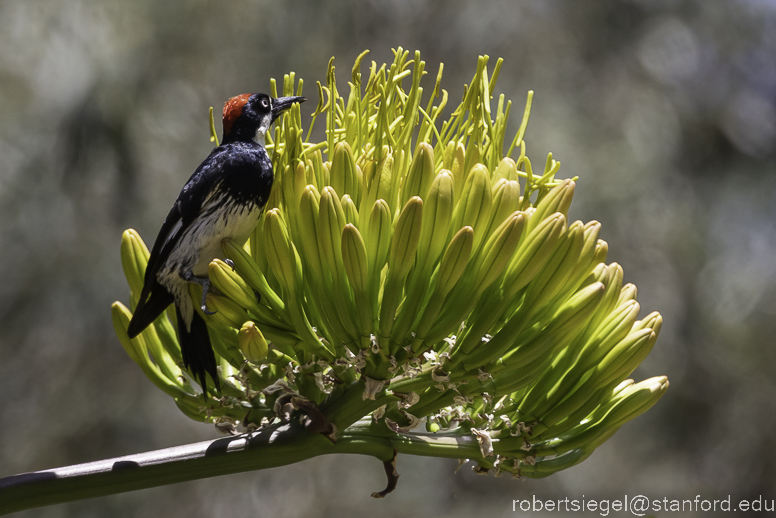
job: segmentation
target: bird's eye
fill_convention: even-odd
[[[263,99],[261,102],[262,107],[267,108],[269,107],[269,101],[267,99]]]

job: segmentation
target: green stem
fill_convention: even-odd
[[[72,466],[23,474],[0,479],[0,514],[6,514],[26,509],[198,479],[208,477],[285,465],[325,453],[331,444],[324,436],[302,433],[297,429],[272,428],[249,436],[229,437],[144,453]]]
[[[393,434],[384,427],[378,428],[356,424],[341,435],[335,444],[321,434],[310,434],[299,425],[276,425],[257,432],[72,466],[16,475],[0,479],[0,516],[28,509],[216,476],[288,465],[324,454],[343,453],[370,455],[384,462],[393,459],[394,452],[448,458],[465,458],[484,461],[477,442],[473,437],[436,434]]]
[[[475,461],[484,461],[478,441],[474,436],[458,432],[418,432],[395,434],[382,424],[376,424],[369,421],[359,421],[347,430],[347,437],[367,437],[371,438],[384,437],[389,440],[398,453],[414,455],[446,458],[469,459]]]

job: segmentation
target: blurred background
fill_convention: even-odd
[[[571,215],[576,219],[601,221],[611,260],[623,264],[626,281],[638,284],[642,315],[658,309],[666,320],[658,344],[633,377],[668,375],[672,386],[655,408],[627,425],[583,464],[538,482],[476,476],[451,460],[399,457],[399,489],[382,501],[368,495],[386,486],[382,466],[375,459],[350,456],[320,458],[287,467],[193,482],[19,513],[18,517],[265,516],[427,516],[512,515],[513,498],[620,498],[640,494],[657,499],[776,498],[776,90],[776,2],[769,0],[492,1],[432,0],[166,2],[102,0],[2,0],[0,8],[0,346],[0,476],[146,451],[216,437],[214,427],[187,420],[126,355],[111,330],[110,303],[129,299],[118,256],[121,231],[134,226],[150,243],[185,180],[210,150],[207,110],[242,92],[269,91],[269,79],[294,70],[314,97],[315,80],[325,81],[327,60],[334,55],[342,91],[356,55],[370,48],[365,64],[392,60],[391,48],[419,49],[427,65],[427,92],[440,62],[445,64],[443,85],[456,105],[481,53],[506,59],[495,91],[512,100],[515,131],[528,89],[536,91],[527,137],[528,155],[539,165],[550,150],[563,163],[559,177],[580,176]],[[303,105],[303,120],[308,121],[315,101]]]

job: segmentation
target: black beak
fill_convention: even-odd
[[[293,105],[291,104],[304,102],[306,99],[305,97],[297,96],[290,96],[288,97],[283,97],[277,98],[272,100],[272,121],[274,122],[281,114]]]

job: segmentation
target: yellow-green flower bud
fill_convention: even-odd
[[[452,218],[454,188],[452,176],[449,171],[442,170],[435,178],[424,202],[423,212],[424,214],[417,252],[417,261],[414,267],[413,272],[407,281],[404,302],[395,323],[391,338],[394,343],[398,344],[402,343],[417,315],[430,281],[431,271],[445,247],[451,216]]]
[[[419,264],[430,266],[435,263],[444,250],[454,206],[454,183],[452,175],[449,171],[442,170],[433,181],[427,195],[424,199],[423,221],[417,254]]]
[[[600,222],[594,220],[585,224],[584,227],[585,245],[583,251],[583,256],[588,254],[587,249],[592,249],[594,254],[597,243],[598,236],[600,232],[601,228]]]
[[[358,176],[357,168],[351,147],[347,142],[338,142],[335,147],[332,160],[330,172],[330,184],[339,196],[349,195],[356,204],[360,201],[361,189]]]
[[[132,306],[136,304],[143,287],[146,266],[150,255],[147,248],[137,232],[133,229],[128,229],[122,234],[121,247],[121,259],[125,275],[131,290]]]
[[[618,307],[598,323],[595,319],[591,326],[594,330],[591,337],[587,341],[580,353],[580,359],[575,368],[583,372],[599,363],[606,354],[611,351],[613,347],[627,336],[631,332],[640,308],[639,304],[635,301],[628,301]]]
[[[132,360],[136,362],[151,381],[159,388],[169,395],[175,398],[188,396],[191,391],[190,386],[182,381],[181,371],[173,365],[169,375],[165,375],[160,366],[154,363],[148,353],[146,338],[152,335],[148,329],[133,339],[129,338],[126,331],[132,316],[129,310],[119,302],[115,302],[112,306],[112,318],[115,331],[122,345]],[[162,350],[160,344],[158,350]]]
[[[511,370],[520,368],[532,362],[549,349],[567,344],[572,339],[584,330],[603,297],[606,287],[600,283],[595,283],[580,290],[561,306],[552,317],[550,326],[542,332],[540,336],[524,346],[514,349],[503,355],[503,364]],[[483,363],[474,359],[474,354],[470,359],[464,362],[466,369],[470,370]],[[489,346],[496,345],[492,344],[501,332],[495,335]]]
[[[352,287],[357,291],[366,292],[368,285],[368,269],[366,253],[366,248],[362,237],[357,228],[353,224],[348,223],[343,230],[342,238],[341,249],[345,271]]]
[[[559,300],[566,297],[578,289],[596,266],[595,255],[597,243],[597,237],[600,230],[600,223],[593,221],[583,225],[582,247],[578,254],[577,260],[571,265],[567,262],[559,267],[562,269],[569,268],[568,276],[553,298],[553,300]],[[566,261],[571,258],[567,257]]]
[[[584,244],[583,223],[576,221],[560,236],[559,241],[550,259],[534,279],[528,289],[527,299],[533,305],[540,308],[548,304],[558,293],[567,281],[575,272],[578,267],[579,258]]]
[[[495,230],[483,247],[476,264],[477,268],[473,282],[474,296],[478,297],[507,267],[520,240],[525,221],[524,213],[516,211]]]
[[[351,224],[347,224],[343,230],[341,246],[344,266],[347,277],[354,292],[355,300],[355,309],[358,316],[358,327],[362,337],[368,337],[370,333],[372,314],[368,290],[369,286],[368,267],[365,244],[357,228]]]
[[[212,318],[222,324],[232,328],[239,329],[244,321],[249,317],[245,309],[235,302],[225,297],[219,296],[212,293],[208,293],[206,299],[208,310],[216,312],[212,315],[209,315],[208,318]]]
[[[509,157],[504,157],[499,163],[493,175],[493,181],[498,182],[501,178],[510,181],[518,181],[519,178],[515,161]]]
[[[299,228],[301,251],[308,268],[310,268],[313,279],[323,279],[323,271],[318,242],[318,233],[319,205],[320,195],[314,185],[307,185],[304,190],[300,201]]]
[[[575,184],[574,180],[566,179],[551,190],[542,198],[536,206],[536,212],[529,223],[528,230],[531,231],[535,228],[547,217],[555,213],[562,213],[567,219],[570,205],[574,194]]]
[[[349,288],[342,255],[342,232],[347,223],[344,211],[336,192],[330,187],[326,187],[321,194],[318,225],[318,242],[323,268],[331,274],[333,282],[331,296],[343,325],[349,336],[353,339],[357,339],[361,334],[355,322],[355,310]]]
[[[493,186],[493,200],[490,219],[488,225],[487,235],[491,235],[494,230],[507,218],[516,211],[520,209],[520,187],[518,182],[503,179],[496,182]]]
[[[465,148],[462,143],[459,142],[455,147],[453,152],[451,165],[447,167],[451,172],[454,180],[455,194],[454,199],[459,201],[461,196],[465,182],[465,173],[464,169],[465,161]]]
[[[280,191],[282,194],[282,205],[290,215],[291,209],[296,214],[294,203],[295,198],[294,187],[294,179],[295,175],[291,166],[286,164],[281,174],[276,174],[274,182],[274,191]]]
[[[307,170],[309,169],[304,162],[300,161],[295,168],[293,178],[293,191],[294,195],[293,204],[294,205],[287,210],[296,214],[299,207],[302,195],[308,183],[307,179],[308,175]]]
[[[370,276],[378,275],[385,264],[390,248],[392,235],[390,210],[388,204],[382,199],[376,201],[370,209],[371,212],[368,225],[364,234],[364,238],[369,264],[369,268]]]
[[[605,240],[598,239],[596,246],[595,255],[593,261],[594,264],[601,263],[605,262],[608,254],[608,244]]]
[[[603,322],[609,318],[613,311],[619,307],[618,298],[622,285],[622,269],[616,262],[608,266],[602,263],[597,263],[582,284],[589,284],[595,282],[602,282],[606,287],[604,298],[591,322],[589,327],[585,334],[581,340],[584,348],[597,346],[591,344],[594,336],[598,331]],[[606,351],[597,350],[600,354],[604,354]]]
[[[606,418],[612,420],[612,425],[616,426],[634,418],[651,408],[663,395],[670,385],[667,376],[658,376],[647,379],[635,384],[630,385],[622,390],[617,395],[617,399],[624,401]]]
[[[139,364],[144,360],[143,355],[147,356],[145,349],[144,342],[138,339],[143,335],[139,335],[134,339],[129,339],[127,332],[128,326],[133,314],[119,301],[113,303],[112,308],[112,319],[115,330],[125,350],[132,360]]]
[[[323,185],[325,186],[329,186],[331,185],[330,180],[330,172],[331,166],[330,162],[326,162],[322,164],[322,169]]]
[[[458,231],[450,242],[440,263],[439,272],[437,279],[437,292],[445,297],[452,289],[463,273],[470,257],[472,251],[474,238],[474,232],[472,226],[465,226]]]
[[[210,264],[208,268],[209,277],[212,283],[221,294],[231,299],[244,309],[250,309],[255,310],[258,306],[257,300],[253,291],[237,273],[228,265],[219,259],[214,259]]]
[[[560,434],[558,438],[549,442],[552,448],[545,448],[537,451],[537,455],[557,454],[580,448],[595,448],[608,438],[619,426],[643,413],[653,406],[662,397],[669,385],[667,377],[659,376],[634,384],[629,385],[618,391],[614,397],[600,407],[582,424],[564,433]],[[553,430],[546,431],[543,435],[548,436]]]
[[[550,259],[565,226],[565,217],[558,212],[543,221],[525,238],[521,242],[514,256],[507,269],[504,281],[505,296],[510,299],[521,289],[528,284]],[[530,226],[530,222],[537,216],[532,214],[526,227]],[[529,231],[525,228],[523,235]]]
[[[240,328],[237,337],[238,345],[241,351],[247,360],[253,363],[260,363],[267,357],[268,351],[268,345],[266,340],[258,327],[251,321],[246,321]]]
[[[657,312],[652,312],[643,319],[635,323],[633,327],[632,331],[641,330],[639,329],[649,328],[653,329],[655,333],[659,333],[662,327],[663,319],[661,315]]]
[[[465,270],[472,252],[474,237],[474,231],[469,225],[459,230],[449,244],[443,256],[436,274],[436,286],[419,319],[412,346],[414,352],[419,352],[433,325],[437,322],[437,318],[447,296],[454,287],[461,277]],[[445,328],[445,322],[440,325]]]
[[[405,278],[415,261],[415,254],[418,247],[422,227],[423,203],[421,198],[413,196],[407,203],[399,215],[393,235],[388,256],[389,274],[398,278]]]
[[[303,306],[301,291],[302,287],[303,269],[302,263],[294,245],[290,240],[282,214],[277,208],[266,212],[264,233],[269,265],[284,288],[284,293],[288,301],[288,313],[295,330],[305,344],[306,352],[320,355],[325,358],[331,358],[332,355],[319,340],[308,319]]]
[[[435,177],[434,156],[433,149],[429,143],[423,141],[416,147],[414,156],[409,167],[409,171],[402,187],[401,204],[403,207],[411,197],[417,196],[426,201],[426,196]]]
[[[359,225],[359,215],[358,210],[356,205],[349,195],[345,194],[341,199],[341,203],[345,217],[345,221],[358,227]]]
[[[346,222],[345,214],[336,192],[330,187],[325,187],[321,194],[318,224],[318,244],[323,265],[331,272],[335,279],[339,279],[341,260],[341,234]]]
[[[595,371],[598,376],[594,375],[598,380],[595,384],[596,388],[602,387],[613,380],[618,378],[621,379],[631,372],[641,361],[635,362],[631,361],[632,357],[638,353],[640,349],[647,349],[647,354],[657,337],[656,333],[650,328],[645,328],[631,333],[614,347],[609,352],[595,367]],[[628,368],[632,365],[633,369]]]
[[[270,267],[278,279],[288,291],[293,291],[296,284],[296,273],[294,253],[294,247],[289,237],[286,225],[283,216],[279,209],[272,209],[265,214],[264,230],[267,259]]]
[[[412,196],[399,215],[391,242],[391,246],[388,256],[388,276],[383,293],[382,304],[380,310],[380,332],[378,337],[385,352],[387,353],[387,342],[391,335],[391,331],[393,327],[396,309],[405,279],[415,261],[415,256],[422,228],[422,220],[423,202],[418,196]]]
[[[263,301],[269,305],[274,311],[280,315],[285,316],[286,309],[285,304],[278,294],[272,289],[263,273],[258,267],[256,263],[246,251],[232,240],[227,239],[222,242],[222,246],[226,255],[234,262],[236,271],[245,282],[260,293]]]
[[[629,300],[635,300],[637,297],[637,288],[633,283],[628,283],[622,287],[618,300],[618,304],[622,303]]]
[[[442,168],[450,170],[452,168],[453,158],[456,147],[456,142],[450,140],[445,147],[445,150],[443,154]]]
[[[476,164],[469,173],[466,179],[462,194],[456,205],[451,225],[451,231],[455,232],[465,226],[471,226],[475,232],[474,251],[478,249],[484,238],[489,220],[492,201],[492,187],[490,181],[490,173],[484,165]]]
[[[395,206],[395,200],[391,200],[391,191],[393,176],[393,171],[394,159],[391,153],[387,153],[375,168],[371,179],[366,187],[366,195],[362,198],[366,203],[366,210],[369,210],[377,200],[383,199],[388,203],[389,207]]]

